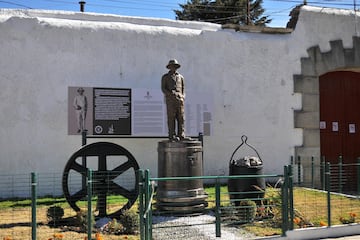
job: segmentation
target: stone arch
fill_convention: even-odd
[[[360,37],[353,37],[353,48],[349,49],[344,48],[341,40],[330,41],[331,50],[327,52],[321,52],[319,46],[315,46],[308,49],[308,57],[301,59],[301,75],[294,75],[294,93],[302,93],[302,109],[294,112],[294,124],[295,128],[303,129],[303,145],[295,148],[295,157],[300,156],[304,156],[308,157],[313,156],[320,162],[320,133],[319,124],[320,118],[319,97],[319,77],[328,72],[340,70],[355,70],[359,71],[360,65]],[[305,180],[307,180],[306,172],[304,175]]]

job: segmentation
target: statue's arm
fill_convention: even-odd
[[[185,97],[185,83],[183,75],[182,77],[182,92],[184,99]]]
[[[172,94],[172,93],[167,87],[166,80],[166,76],[165,74],[162,78],[161,83],[161,89],[163,93],[167,96]]]

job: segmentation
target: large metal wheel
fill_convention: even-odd
[[[83,147],[72,155],[66,165],[63,174],[62,186],[65,197],[71,207],[76,211],[81,211],[78,205],[79,201],[84,200],[87,196],[87,190],[86,181],[88,173],[88,169],[92,169],[92,188],[93,194],[97,196],[97,200],[96,207],[99,213],[97,217],[105,217],[116,218],[120,216],[122,212],[130,208],[135,202],[138,196],[138,177],[137,177],[139,166],[132,154],[124,148],[116,144],[108,142],[96,142]],[[120,195],[127,201],[116,203],[115,210],[114,207],[109,208],[107,204],[109,196],[115,195]]]

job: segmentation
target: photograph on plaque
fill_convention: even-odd
[[[89,87],[68,87],[68,135],[81,135],[82,130],[87,130],[87,134],[92,134],[92,130],[93,124],[92,120],[93,118],[93,88]]]

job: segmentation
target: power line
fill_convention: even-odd
[[[29,9],[33,9],[30,7],[25,5],[12,2],[8,1],[0,1],[0,2],[12,5],[22,7]]]
[[[111,5],[95,4],[87,4],[87,6],[92,6],[96,7],[109,8],[124,9],[133,10],[140,10],[155,11],[153,10],[160,11],[168,11],[171,9],[163,9],[149,8],[137,7],[139,5],[136,5],[136,7],[132,7],[120,6]]]
[[[142,0],[141,3],[129,0],[99,0],[97,1],[88,1],[86,5],[89,9],[94,9],[96,12],[102,8],[115,10],[124,10],[129,12],[136,11],[163,12],[167,11],[167,12],[176,10],[183,11],[180,5],[188,5],[187,1],[183,3],[170,3],[164,0],[157,1],[155,0]],[[288,6],[282,9],[269,7],[264,7],[264,1],[262,5],[265,11],[264,14],[270,17],[274,16],[288,16],[290,10],[299,5],[303,4],[305,0],[264,0],[268,2],[287,3],[293,5],[290,7]],[[225,14],[229,14],[238,15],[239,11],[244,10],[246,6],[230,7],[213,5],[215,6],[209,6],[212,10],[206,9],[207,5],[191,5],[199,8],[198,10],[204,13]],[[343,7],[349,9],[353,7],[357,0],[314,0],[312,1],[307,1],[308,5],[316,5],[326,7],[332,6]],[[58,4],[61,4],[72,9],[73,10],[78,9],[78,0],[38,0],[38,2],[48,3],[48,7],[52,8]],[[29,6],[29,1],[27,5],[13,1],[5,1],[1,0],[0,2],[24,8],[33,9],[34,7]],[[33,4],[37,4],[35,0]],[[102,11],[106,13],[106,10]]]
[[[342,6],[353,6],[353,1],[346,1],[330,0],[325,0],[321,1],[306,1],[307,5],[313,5],[311,4],[318,5],[325,5]],[[269,0],[274,2],[291,3],[296,3],[299,5],[304,3],[304,1],[298,0]]]
[[[175,5],[175,4],[169,4],[169,2],[151,1],[142,0],[141,3],[141,5],[146,5],[160,7],[175,7]],[[122,0],[103,0],[104,2],[119,3],[126,4],[130,4],[138,6],[139,4],[138,2]],[[178,4],[176,4],[176,6],[178,6]]]
[[[284,15],[288,16],[290,11],[297,6],[295,5],[290,7],[289,7],[285,9],[279,10],[275,10],[271,12],[266,12],[266,14],[270,16],[270,15],[273,16],[275,15],[280,16],[286,16]]]
[[[141,1],[141,5],[139,7],[139,2],[137,2],[126,0],[103,0],[98,3],[94,3],[88,2],[86,6],[95,7],[110,8],[132,10],[158,11],[162,11],[177,10],[174,8],[179,8],[181,11],[179,4],[175,5],[167,2],[162,1],[146,0]],[[324,0],[322,1],[308,1],[307,3],[310,5],[337,6],[351,7],[354,6],[354,2],[344,1]],[[223,6],[219,6],[215,5],[211,6],[212,12],[223,13],[228,13],[235,12],[241,7]],[[39,0],[43,2],[54,3],[60,3],[64,4],[68,6],[78,6],[78,1],[46,0]],[[268,0],[275,2],[289,3],[302,4],[304,0]],[[0,1],[1,2],[21,7],[32,9],[33,7],[28,6],[24,4],[20,4],[13,1]],[[207,5],[193,5],[192,6],[201,8]],[[273,11],[279,12],[279,10],[277,9]]]
[[[59,3],[67,5],[71,6],[69,5],[78,6],[79,4],[78,2],[80,1],[70,1],[54,0],[40,0],[40,1],[52,3]]]
[[[324,0],[322,1],[311,1],[306,3],[311,4],[328,5],[347,6],[353,6],[353,1],[344,1],[346,2],[339,0]],[[160,7],[171,7],[174,5],[170,5],[166,3],[157,1],[148,1],[144,0],[143,2],[142,0],[142,5],[146,5]],[[268,0],[270,1],[288,3],[295,3],[299,5],[304,3],[304,0]],[[137,2],[130,1],[116,0],[102,0],[106,2],[117,3],[121,3],[132,4],[138,6]],[[223,8],[229,9],[233,8],[235,9],[238,7],[212,5],[214,6],[211,7],[220,9]],[[195,7],[197,6],[200,7],[206,6],[201,4],[195,5],[197,4],[190,4]]]
[[[123,5],[133,5],[137,7],[139,6],[139,2],[130,1],[122,0],[103,0],[97,2],[104,2],[102,4],[87,2],[87,5],[101,6],[114,7],[129,8]],[[168,8],[177,7],[181,3],[175,4],[169,4],[168,2],[164,1],[142,0],[140,6],[146,6],[160,8]],[[351,1],[327,0],[323,0],[321,1],[311,1],[306,3],[311,4],[335,5],[341,6],[353,6],[355,2]],[[40,0],[40,1],[52,3],[62,3],[68,5],[78,5],[78,1],[72,1],[50,0]],[[294,3],[301,4],[305,1],[301,0],[268,0],[273,2]],[[9,4],[23,7],[28,8],[32,8],[32,7],[12,1],[0,1],[1,2]],[[215,5],[214,8],[220,8],[218,9],[225,8],[230,9],[233,7],[219,6]],[[107,5],[106,2],[112,3],[111,5]],[[203,5],[193,5],[191,6],[205,6]],[[143,9],[145,7],[140,7]],[[135,7],[130,7],[133,8]]]

